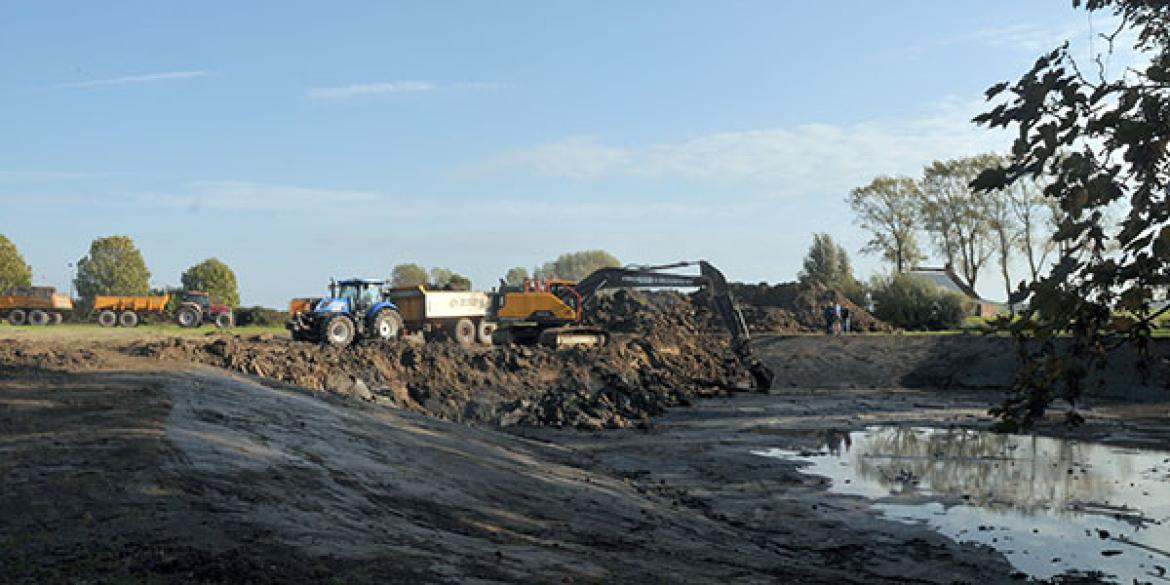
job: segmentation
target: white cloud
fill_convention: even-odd
[[[1053,50],[1066,40],[1074,38],[1084,33],[1083,27],[1070,25],[1061,27],[1043,26],[1030,23],[1017,23],[1004,26],[984,28],[976,31],[963,39],[996,48],[1006,48],[1022,50],[1037,53]]]
[[[343,99],[363,95],[430,91],[435,89],[435,85],[427,81],[393,81],[391,82],[384,82],[310,88],[305,94],[311,99]]]
[[[491,81],[469,81],[456,83],[452,85],[453,88],[459,90],[482,91],[494,91],[499,90],[512,89],[516,87],[514,83]]]
[[[201,70],[176,71],[118,77],[114,78],[59,83],[50,87],[54,89],[79,88],[87,88],[103,86],[144,83],[157,81],[196,78],[210,76],[209,72]]]
[[[611,145],[594,136],[574,136],[505,153],[475,167],[482,172],[518,171],[550,176],[577,179],[592,179],[615,176],[687,179],[720,182],[753,182],[777,193],[811,193],[838,192],[862,184],[878,174],[919,174],[923,165],[933,160],[1006,148],[1006,135],[974,126],[969,120],[984,107],[981,100],[950,100],[929,107],[917,116],[906,119],[882,119],[848,125],[806,124],[788,127],[714,133],[679,142],[630,147]]]
[[[241,181],[197,181],[188,184],[177,193],[145,193],[138,196],[143,202],[172,207],[182,207],[195,210],[203,209],[258,210],[303,210],[312,205],[327,209],[330,204],[342,204],[365,203],[381,199],[380,194],[369,192],[312,188]]]

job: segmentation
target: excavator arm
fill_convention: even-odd
[[[591,299],[601,290],[615,288],[698,288],[705,292],[713,307],[730,333],[733,348],[740,360],[751,373],[758,388],[766,390],[772,386],[774,372],[753,355],[750,344],[750,334],[743,316],[737,307],[725,277],[717,268],[703,260],[652,266],[611,267],[599,269],[578,282],[573,288],[579,300],[578,314],[582,314]],[[663,271],[695,266],[699,267],[699,275],[677,274]],[[573,291],[565,291],[561,299],[568,304],[572,302]]]

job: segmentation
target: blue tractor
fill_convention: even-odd
[[[294,337],[344,347],[361,338],[397,339],[403,330],[403,320],[396,304],[386,299],[383,290],[385,282],[381,280],[356,278],[330,283],[330,296],[317,302],[306,316],[289,324]]]

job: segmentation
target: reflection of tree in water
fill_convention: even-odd
[[[1101,469],[1081,464],[1091,460],[1093,447],[1066,441],[986,433],[964,429],[932,429],[891,428],[862,433],[855,437],[850,451],[858,476],[899,493],[913,492],[916,485],[939,494],[966,496],[975,504],[1008,504],[1029,512],[1048,507],[1061,508],[1072,502],[1102,502],[1111,492],[1116,473],[1126,473],[1119,469]]]

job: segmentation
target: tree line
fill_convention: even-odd
[[[878,176],[867,185],[852,190],[846,200],[856,216],[856,223],[871,236],[862,252],[875,254],[887,261],[894,274],[905,273],[927,258],[927,247],[939,256],[965,285],[974,290],[980,276],[990,267],[997,269],[1005,284],[1005,295],[1010,298],[1013,290],[1012,266],[1016,259],[1024,259],[1030,280],[1036,280],[1053,259],[1057,246],[1056,233],[1064,215],[1057,200],[1044,196],[1046,178],[1039,176],[991,190],[978,188],[973,183],[983,172],[1006,164],[1006,158],[995,153],[928,163],[919,178],[904,176]]]
[[[73,283],[82,304],[91,304],[94,297],[101,295],[126,295],[171,294],[176,305],[183,290],[199,290],[208,292],[213,302],[237,307],[240,301],[236,274],[227,264],[216,258],[208,258],[186,269],[180,276],[180,286],[152,289],[149,283],[151,275],[141,252],[129,236],[117,235],[93,239],[87,254],[76,262],[76,273]],[[533,275],[578,280],[599,268],[621,265],[616,257],[604,250],[586,250],[563,254],[529,271],[521,266],[508,269],[502,280],[507,284],[518,286]],[[472,279],[444,267],[427,268],[415,263],[401,263],[392,268],[389,279],[393,286],[406,287],[423,285],[432,288],[471,290]],[[0,233],[0,291],[32,285],[32,268],[9,238]]]
[[[580,280],[599,268],[620,266],[619,260],[612,254],[603,250],[584,250],[562,254],[556,258],[533,268],[531,272],[526,267],[518,266],[508,269],[501,279],[507,286],[521,286],[524,281],[534,277],[541,278],[558,278],[570,280]],[[403,263],[393,267],[389,278],[393,286],[400,287],[426,286],[432,288],[447,288],[457,290],[471,290],[472,283],[469,278],[442,267],[428,269],[416,263]]]
[[[169,287],[162,289],[152,289],[149,283],[151,274],[139,249],[128,236],[116,235],[97,238],[92,241],[87,254],[75,262],[76,272],[73,283],[82,305],[92,304],[94,297],[101,295],[129,296],[173,293],[184,290],[207,291],[213,302],[225,304],[234,307],[239,305],[238,283],[235,273],[228,265],[216,258],[208,258],[187,268],[180,276],[181,287]],[[0,291],[16,287],[32,286],[32,269],[10,239],[0,233]]]

